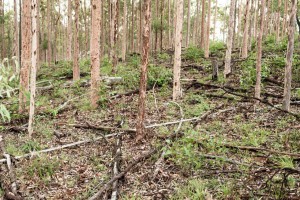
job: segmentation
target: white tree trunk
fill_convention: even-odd
[[[181,91],[180,79],[181,63],[181,54],[182,38],[182,34],[183,14],[183,0],[177,0],[176,18],[176,22],[175,39],[174,37],[175,45],[174,65],[173,76],[173,100],[177,100],[178,98],[182,96]]]
[[[227,46],[225,58],[225,62],[224,77],[226,78],[229,73],[230,75],[231,71],[231,58],[232,48],[233,40],[234,22],[234,13],[236,0],[231,0],[230,7],[229,24],[228,31],[227,42]]]

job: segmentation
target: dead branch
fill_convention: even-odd
[[[117,175],[119,173],[121,158],[122,153],[121,150],[121,136],[119,136],[116,142],[116,149],[114,155],[113,171],[113,177]],[[117,200],[118,192],[118,180],[117,180],[113,183],[112,190],[111,200]]]
[[[284,152],[272,150],[264,148],[259,147],[243,146],[236,146],[228,144],[223,144],[224,147],[238,149],[242,150],[255,151],[261,151],[268,152],[274,154],[284,155],[300,158],[300,154],[294,153]]]
[[[101,188],[97,193],[92,196],[89,200],[94,200],[101,199],[101,195],[117,180],[118,180],[128,173],[131,169],[141,162],[142,162],[148,159],[159,150],[155,149],[154,149],[134,160],[128,165],[124,171],[116,175]]]
[[[63,149],[72,147],[77,146],[84,144],[93,142],[98,141],[103,139],[103,136],[92,139],[89,139],[72,143],[58,146],[57,147],[53,147],[48,149],[45,149],[40,151],[36,151],[26,154],[19,156],[14,157],[14,159],[19,160],[24,158],[31,157],[35,155],[38,155],[42,153],[46,153],[58,150],[62,150]],[[105,138],[109,138],[117,136],[118,134],[114,133],[116,134],[110,134],[105,136]],[[0,163],[4,163],[8,161],[5,159],[0,159]]]
[[[6,161],[8,169],[11,182],[11,189],[13,194],[17,195],[17,188],[15,175],[13,171],[13,168],[11,160],[11,156],[8,154],[4,154],[4,156],[6,159]]]

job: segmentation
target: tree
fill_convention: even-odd
[[[75,0],[75,22],[74,39],[74,47],[73,64],[73,81],[76,81],[80,79],[80,75],[79,58],[79,14],[80,0]]]
[[[72,40],[73,42],[72,37],[72,0],[68,0],[68,13],[67,11],[68,16],[68,20],[67,33],[67,38],[69,38],[65,41],[67,41],[67,60],[72,60]]]
[[[20,78],[20,82],[19,103],[19,113],[24,113],[26,106],[26,95],[29,91],[29,71],[31,64],[31,37],[32,39],[31,32],[31,0],[23,0],[22,7],[22,42],[21,63]]]
[[[208,9],[207,13],[208,11],[207,23],[205,37],[205,58],[208,58],[209,56],[209,48],[210,42],[209,44],[210,40],[210,29],[211,13],[211,0],[208,0],[208,8],[206,9]]]
[[[218,4],[218,0],[215,0],[214,16],[214,28],[213,37],[213,41],[217,40],[216,39],[216,28],[217,16]]]
[[[248,51],[249,33],[250,17],[250,0],[247,0],[246,5],[245,21],[243,36],[242,54],[242,58],[247,58],[248,56]]]
[[[28,127],[29,137],[31,137],[33,133],[33,124],[35,108],[35,104],[36,86],[36,73],[38,62],[38,42],[39,44],[38,31],[38,9],[39,9],[38,5],[37,0],[32,0],[31,8],[32,16],[32,48],[31,57],[32,63],[31,67],[30,86],[30,103],[29,118]]]
[[[284,85],[284,92],[283,105],[283,109],[287,111],[290,111],[290,105],[291,91],[292,71],[292,64],[294,48],[294,44],[295,26],[296,21],[297,5],[297,0],[293,0],[291,1],[292,3],[291,8],[290,17],[288,25],[288,44],[286,58],[285,74]]]
[[[260,27],[258,31],[257,46],[257,50],[256,69],[256,79],[255,94],[255,98],[256,98],[260,99],[261,91],[261,74],[262,56],[262,41],[264,28],[265,16],[265,0],[261,0],[261,4],[260,19]]]
[[[19,41],[19,30],[18,19],[17,2],[18,1],[14,0],[14,46],[13,55],[16,56],[17,60],[19,60],[19,55],[20,57],[19,52],[20,52],[19,50],[20,46]]]
[[[91,63],[91,103],[92,107],[96,108],[97,107],[97,103],[99,99],[99,88],[100,68],[100,39],[101,31],[100,33],[101,23],[101,0],[92,0],[91,5],[92,3],[91,10],[92,14],[91,31],[90,45]]]
[[[150,0],[144,0],[144,6],[143,10],[144,16],[143,37],[143,45],[142,58],[141,69],[140,84],[139,97],[138,118],[136,128],[137,131],[136,140],[138,142],[144,138],[145,134],[145,127],[144,123],[145,119],[145,106],[146,96],[147,74],[147,67],[149,62],[150,36],[151,14]]]
[[[234,17],[234,13],[236,0],[231,0],[230,6],[229,23],[228,31],[227,42],[227,46],[225,58],[225,62],[224,77],[226,78],[229,73],[230,75],[231,71],[231,59],[232,47],[233,41]]]
[[[281,0],[278,0],[277,16],[277,21],[276,25],[277,23],[276,30],[276,42],[278,43],[280,39],[280,31],[281,19],[280,21],[281,15]]]
[[[122,40],[122,61],[124,62],[126,58],[127,42],[127,4],[126,0],[124,0],[123,13],[123,26],[122,33],[123,31]]]
[[[176,23],[175,36],[174,40],[175,44],[174,64],[173,71],[173,99],[174,101],[181,97],[181,86],[180,82],[181,64],[181,54],[182,38],[182,34],[183,14],[183,0],[177,0],[176,19]]]
[[[47,18],[48,26],[47,31],[48,29],[47,36],[47,60],[49,67],[52,60],[52,43],[51,45],[52,37],[52,31],[51,26],[52,28],[51,20],[52,22],[51,18],[52,6],[52,0],[47,0]]]
[[[118,21],[117,23],[118,17],[118,1],[116,0],[110,0],[111,19],[110,22],[110,43],[111,45],[110,50],[110,54],[113,65],[113,71],[114,71],[117,64],[118,59],[117,61],[116,50],[117,35],[118,29]]]
[[[190,32],[190,14],[191,0],[188,0],[188,6],[187,21],[187,28],[186,41],[186,45],[188,48],[189,44]]]
[[[0,60],[1,60],[5,57],[4,52],[4,37],[5,39],[4,34],[4,4],[3,0],[0,0],[0,41],[1,45],[0,49],[1,51],[0,56]]]
[[[201,42],[200,46],[203,50],[205,46],[205,33],[206,35],[205,29],[206,25],[205,27],[205,11],[206,13],[205,8],[205,2],[207,1],[203,0],[202,1],[202,12],[201,27]]]

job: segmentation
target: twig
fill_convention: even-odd
[[[13,194],[17,195],[17,188],[15,175],[13,171],[13,168],[11,160],[11,156],[8,154],[4,154],[4,156],[6,159],[8,169],[10,178],[11,180],[11,189]]]
[[[118,180],[128,173],[129,171],[139,163],[148,159],[149,158],[159,150],[155,149],[154,149],[134,160],[128,165],[124,171],[116,175],[101,188],[97,193],[92,196],[89,200],[93,200],[102,199],[100,198],[102,194],[102,193],[108,189],[116,180]]]
[[[220,159],[222,160],[233,164],[246,166],[250,167],[251,165],[244,163],[239,162],[235,160],[230,159],[225,157],[213,155],[207,154],[201,154],[198,156],[203,157],[209,159]]]
[[[54,151],[63,149],[72,147],[77,146],[84,144],[93,142],[98,141],[104,138],[102,137],[103,136],[92,139],[89,139],[72,143],[58,146],[56,147],[51,148],[42,150],[40,151],[34,151],[30,153],[14,157],[14,159],[19,160],[23,158],[25,158],[29,157],[43,153],[46,153]],[[110,138],[119,135],[115,133],[116,134],[110,134],[105,136],[106,138]],[[0,163],[4,163],[8,160],[4,159],[0,159]]]
[[[242,150],[257,151],[263,151],[268,152],[273,154],[277,154],[290,156],[300,158],[300,154],[295,153],[283,152],[272,150],[264,148],[259,147],[243,146],[235,146],[228,144],[223,144],[223,146],[229,148],[233,148]]]
[[[116,142],[116,150],[114,158],[113,171],[113,176],[116,176],[119,172],[121,157],[122,154],[121,149],[121,136],[119,136]],[[113,183],[112,190],[111,200],[117,200],[118,192],[118,180],[117,180]]]

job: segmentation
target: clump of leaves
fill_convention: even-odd
[[[155,83],[155,85],[160,87],[165,85],[171,83],[172,79],[172,72],[171,70],[164,67],[154,65],[150,65],[148,71],[148,82],[147,80],[148,87],[153,87]]]
[[[54,159],[50,159],[46,157],[40,157],[35,159],[34,159],[30,165],[28,167],[28,171],[29,175],[33,176],[36,175],[42,179],[42,180],[46,181],[50,179],[58,168],[59,167],[59,163],[58,160]]]
[[[210,51],[212,55],[220,56],[220,57],[224,55],[224,51],[226,48],[225,43],[224,43],[220,41],[215,41],[211,43],[210,46]]]
[[[41,150],[40,144],[38,142],[30,140],[30,141],[27,142],[21,146],[21,148],[22,152],[27,153],[34,152],[32,151],[37,151]]]
[[[204,56],[204,51],[201,49],[195,46],[191,46],[187,48],[183,53],[182,57],[187,60],[194,61],[192,62],[197,62],[201,61],[201,60]]]

